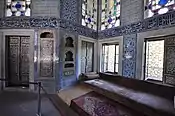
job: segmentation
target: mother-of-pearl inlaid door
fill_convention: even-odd
[[[6,75],[9,81],[8,86],[19,86],[23,85],[28,86],[27,84],[21,84],[21,82],[28,82],[29,80],[29,50],[30,42],[29,44],[30,37],[28,36],[5,36],[7,37],[6,40]]]
[[[164,81],[165,83],[175,85],[175,35],[171,35],[173,36],[169,36],[165,37],[165,52],[164,56],[165,54],[164,59]]]

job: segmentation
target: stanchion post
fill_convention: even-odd
[[[41,82],[38,82],[38,105],[37,116],[41,116]]]

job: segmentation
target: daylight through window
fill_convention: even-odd
[[[145,66],[145,78],[146,80],[149,79],[162,81],[163,75],[163,68],[164,52],[164,40],[158,40],[154,41],[147,41],[145,42],[146,46],[146,52],[145,56],[146,54],[145,59],[146,57],[145,61],[146,59]]]
[[[102,64],[102,71],[105,72],[112,72],[116,73],[114,72],[118,73],[119,57],[119,46],[118,44],[112,45],[103,44],[102,47],[102,59],[103,57]]]

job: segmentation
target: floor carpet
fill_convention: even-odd
[[[144,116],[140,114],[120,104],[104,96],[93,91],[86,94],[72,100],[71,103],[70,107],[81,116]]]

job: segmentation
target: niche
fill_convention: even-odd
[[[66,38],[65,47],[74,47],[73,41],[74,41],[72,37],[68,37]]]
[[[40,34],[40,38],[54,38],[53,35],[53,33],[49,32],[45,32]]]
[[[70,68],[74,67],[74,64],[72,63],[68,63],[66,64],[65,64],[64,68]]]
[[[65,61],[73,61],[73,53],[70,51],[69,51],[65,53],[66,56]]]

